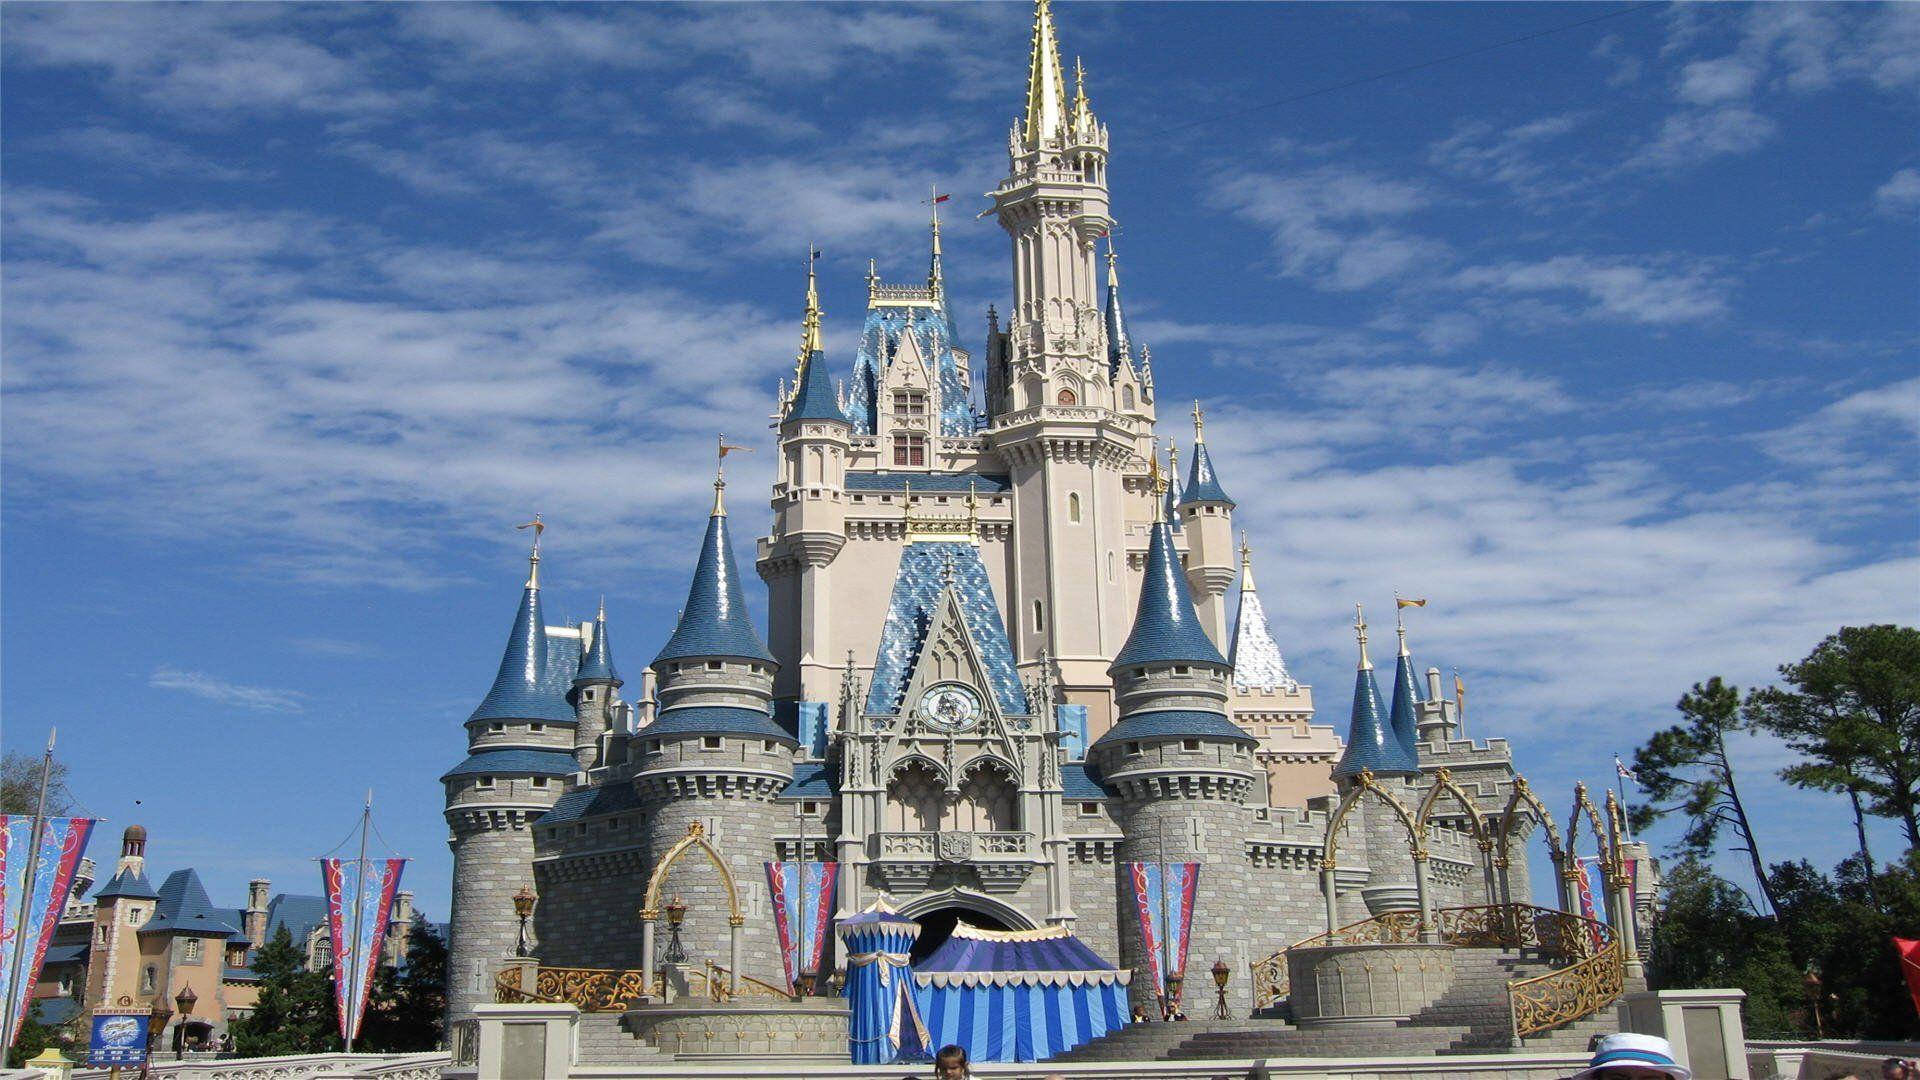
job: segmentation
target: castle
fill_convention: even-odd
[[[1095,116],[1080,69],[1067,81],[1047,0],[1037,2],[1024,115],[1009,133],[1009,172],[990,198],[1011,243],[1013,303],[989,312],[982,358],[963,347],[944,280],[937,209],[925,282],[895,286],[869,271],[867,316],[850,371],[838,381],[825,346],[811,267],[798,363],[779,387],[771,528],[750,551],[769,596],[766,635],[750,620],[723,479],[719,479],[683,611],[625,701],[606,614],[574,627],[545,624],[538,545],[494,684],[466,723],[468,756],[443,777],[453,859],[450,995],[453,1016],[492,999],[492,972],[520,943],[514,894],[533,889],[532,945],[543,966],[634,969],[651,948],[637,916],[654,864],[696,824],[741,885],[737,911],[713,866],[675,863],[668,886],[686,902],[685,952],[777,985],[784,981],[763,863],[801,858],[838,863],[836,913],[845,918],[880,897],[924,926],[916,952],[935,948],[958,920],[1005,930],[1062,925],[1123,969],[1147,966],[1128,863],[1198,862],[1188,965],[1199,972],[1224,959],[1236,1016],[1254,1004],[1249,964],[1328,926],[1414,905],[1416,891],[1435,907],[1527,899],[1523,846],[1515,846],[1501,898],[1481,828],[1507,810],[1516,778],[1504,740],[1464,741],[1437,669],[1417,670],[1401,629],[1389,696],[1381,694],[1360,620],[1356,688],[1344,741],[1313,721],[1312,690],[1291,678],[1257,598],[1247,541],[1234,534],[1231,473],[1215,466],[1197,404],[1183,474],[1155,448],[1159,403],[1150,352],[1129,334],[1110,235],[1109,131]],[[1321,873],[1330,817],[1356,784],[1423,810],[1437,826],[1418,852],[1388,798],[1368,800],[1342,819],[1338,864]],[[1134,1001],[1152,1008],[1152,980],[1133,979]],[[1426,797],[1442,787],[1455,797],[1443,813]],[[655,647],[637,627],[622,643]]]

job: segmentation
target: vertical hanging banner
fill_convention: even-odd
[[[1581,915],[1597,923],[1603,923],[1607,921],[1603,913],[1596,910],[1592,874],[1599,869],[1599,857],[1579,857],[1578,862],[1579,872],[1577,876],[1577,896]],[[1602,935],[1597,926],[1589,924],[1588,928],[1593,948],[1597,951],[1602,943]]]
[[[801,972],[811,970],[817,974],[821,969],[835,895],[837,862],[767,862],[765,866],[776,930],[789,992],[797,988]]]
[[[1201,864],[1194,862],[1181,863],[1131,862],[1128,866],[1137,913],[1140,920],[1143,946],[1157,994],[1165,996],[1168,972],[1163,961],[1171,954],[1171,973],[1183,976],[1187,958],[1196,886]]]
[[[1900,960],[1901,969],[1905,978],[1916,1012],[1920,1014],[1920,941],[1893,937],[1892,942]]]
[[[14,1019],[12,1031],[18,1036],[49,944],[55,931],[96,820],[88,818],[45,817],[37,846],[34,841],[34,818],[30,815],[0,815],[0,951],[0,988]],[[22,900],[30,864],[34,870],[22,926]],[[25,940],[17,973],[12,960],[21,940]]]
[[[342,1039],[357,1038],[385,937],[392,907],[406,859],[397,858],[366,860],[326,858],[320,860],[334,957],[334,981]],[[354,925],[357,906],[359,923]]]

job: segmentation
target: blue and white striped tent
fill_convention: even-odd
[[[961,922],[939,949],[914,969],[914,995],[931,1037],[929,1046],[957,1044],[965,1048],[971,1061],[1043,1061],[1128,1024],[1127,984],[1132,976],[1101,959],[1064,926],[1025,931],[989,931]]]
[[[843,995],[850,1009],[849,1034],[852,1061],[857,1064],[885,1063],[926,1054],[928,1036],[913,996],[909,952],[921,929],[916,921],[896,913],[882,897],[860,914],[839,921],[835,928],[842,940],[848,973]]]

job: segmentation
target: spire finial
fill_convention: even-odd
[[[940,298],[943,288],[942,254],[939,211],[939,204],[951,197],[938,191],[938,184],[932,185],[929,203],[931,207],[930,221],[931,247],[928,281],[928,289],[936,300]]]
[[[1090,115],[1090,103],[1085,92],[1085,69],[1080,57],[1076,56],[1075,69],[1075,96],[1072,108],[1071,119],[1073,126],[1078,130]]]
[[[1360,670],[1372,670],[1372,665],[1367,653],[1367,626],[1361,604],[1356,603],[1356,620],[1355,625],[1359,650],[1359,662],[1358,666]]]
[[[1153,522],[1157,525],[1164,522],[1164,494],[1167,489],[1167,485],[1159,466],[1158,438],[1154,437],[1154,446],[1149,455],[1149,485],[1153,506]]]
[[[1241,543],[1239,551],[1242,575],[1241,589],[1243,593],[1256,591],[1251,556],[1251,549],[1248,533],[1243,529]]]
[[[1179,466],[1177,443],[1172,437],[1169,437],[1168,457],[1170,474],[1177,475]]]
[[[1049,0],[1036,0],[1035,18],[1031,48],[1027,107],[1023,141],[1024,149],[1031,150],[1058,137],[1067,119],[1064,80]]]
[[[968,492],[966,503],[968,532],[971,536],[979,536],[978,521],[978,505],[974,480],[969,479]]]
[[[803,340],[801,348],[802,363],[812,353],[822,351],[821,336],[821,312],[817,290],[816,263],[821,254],[818,248],[810,244],[807,262],[807,281],[805,313],[803,323]]]
[[[1113,229],[1109,228],[1104,234],[1107,244],[1106,258],[1107,274],[1107,285],[1112,289],[1118,289],[1117,266],[1117,254],[1114,242]]]
[[[533,538],[529,557],[530,572],[525,588],[539,589],[538,570],[541,557],[540,551],[541,537],[545,527],[540,514],[536,512],[532,521],[515,526],[518,530],[533,529]]]
[[[1396,632],[1398,640],[1398,650],[1397,655],[1402,658],[1410,655],[1407,645],[1403,611],[1396,607]]]
[[[1193,420],[1195,433],[1195,443],[1204,442],[1204,415],[1199,400],[1194,399],[1191,414]]]
[[[599,598],[598,609],[596,616],[596,622],[604,622],[606,618],[605,601],[603,593]]]
[[[955,581],[955,560],[953,551],[950,547],[945,552],[942,574],[942,582],[944,587],[951,588]]]
[[[729,452],[738,451],[751,452],[752,448],[740,445],[726,444],[724,433],[717,435],[717,453],[715,478],[713,484],[715,491],[714,501],[710,516],[725,516],[724,497],[725,482],[724,471],[724,459]]]

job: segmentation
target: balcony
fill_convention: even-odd
[[[982,888],[989,891],[1016,891],[1031,871],[1034,862],[1032,834],[1022,831],[966,832],[960,831],[881,832],[873,836],[871,853],[875,866],[892,891],[910,892],[926,888],[937,869],[944,864],[971,867]]]

